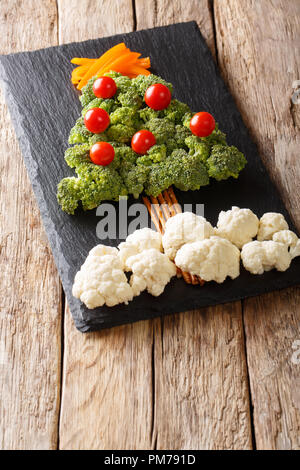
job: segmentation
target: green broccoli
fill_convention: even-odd
[[[67,149],[65,153],[65,160],[70,168],[75,168],[83,163],[90,163],[91,161],[89,155],[90,144],[83,144],[81,145],[76,145]]]
[[[90,137],[92,137],[93,134],[89,131],[87,129],[84,123],[84,121],[83,117],[79,117],[81,118],[78,118],[75,124],[71,130],[70,133],[68,141],[69,144],[73,144],[84,143],[88,142]]]
[[[216,122],[216,126],[214,130],[209,136],[200,138],[206,145],[210,146],[210,148],[215,145],[219,144],[223,145],[227,145],[226,138],[226,134],[219,130],[218,125]]]
[[[235,178],[238,178],[240,172],[245,166],[247,162],[244,156],[236,147],[232,146],[226,146],[218,144],[212,147],[212,151],[210,157],[206,160],[209,175],[219,181],[229,178],[231,176]]]
[[[192,155],[187,154],[184,150],[179,149],[174,151],[170,157],[166,161],[167,171],[172,179],[172,183],[179,189],[183,191],[193,190],[197,190],[201,187],[209,184],[209,177],[206,166],[202,162],[200,156],[196,154]]]
[[[69,214],[73,215],[78,206],[79,202],[81,198],[81,191],[80,184],[78,178],[74,177],[69,177],[62,179],[58,185],[57,198],[58,202],[61,206],[62,210]]]
[[[155,145],[151,147],[145,155],[141,156],[137,159],[137,164],[139,165],[143,165],[150,166],[154,163],[158,163],[166,159],[167,155],[166,146],[162,144],[163,145]]]
[[[140,125],[140,123],[138,115],[135,111],[134,108],[128,107],[120,107],[110,114],[110,123],[113,125],[119,124],[124,125],[131,128],[138,129]]]
[[[195,155],[199,156],[200,160],[204,162],[207,160],[210,154],[210,148],[207,144],[197,137],[193,135],[186,138],[185,141],[186,146],[189,148],[189,154],[191,155]]]
[[[163,116],[177,124],[181,124],[182,122],[183,116],[190,112],[190,109],[188,105],[179,101],[175,99],[172,99],[171,102],[168,107],[164,110],[163,111]]]
[[[108,99],[96,98],[91,101],[90,101],[88,105],[83,108],[82,113],[83,118],[89,109],[95,108],[99,108],[103,109],[108,113],[110,113],[114,111],[117,107],[117,105],[113,99]]]
[[[154,118],[158,118],[163,117],[162,115],[162,111],[156,111],[148,107],[146,107],[144,108],[139,110],[138,113],[141,120],[145,123]]]
[[[95,208],[104,200],[118,200],[120,196],[124,196],[127,195],[127,190],[118,172],[110,167],[110,165],[104,167],[90,163],[91,164],[83,164],[77,167],[76,171],[81,189],[80,196],[84,210],[89,210]]]
[[[95,100],[95,95],[93,91],[93,85],[97,77],[95,76],[94,75],[82,89],[81,91],[82,93],[80,97],[79,97],[81,104],[83,108],[87,106],[94,98]]]
[[[135,89],[129,89],[129,90],[123,93],[118,94],[117,98],[120,104],[124,107],[128,107],[132,108],[136,110],[140,108],[142,108],[141,107],[143,103],[142,98],[136,93]]]
[[[155,75],[149,74],[151,75],[146,76],[142,75],[138,75],[136,78],[132,79],[132,83],[135,87],[139,95],[143,98],[147,89],[148,88],[152,85],[158,83],[160,83],[168,87],[172,94],[173,88],[172,84],[167,82],[160,77]]]
[[[211,136],[199,138],[192,134],[189,125],[193,114],[186,104],[174,99],[166,109],[156,111],[145,105],[144,96],[146,90],[151,84],[160,83],[166,85],[172,93],[172,85],[159,77],[153,75],[145,76],[141,75],[133,79],[116,72],[109,72],[104,74],[114,79],[117,86],[117,93],[110,99],[96,98],[93,92],[93,84],[96,78],[92,78],[82,90],[81,102],[83,107],[82,115],[76,122],[70,133],[69,142],[72,146],[65,151],[65,159],[68,165],[76,171],[77,177],[65,178],[59,183],[57,197],[64,211],[72,215],[80,203],[85,211],[97,206],[104,200],[118,200],[120,196],[131,194],[137,197],[144,191],[149,195],[157,196],[164,190],[173,185],[183,191],[196,190],[208,184],[210,176],[218,180],[225,179],[231,176],[236,178],[247,162],[245,158],[236,148],[227,146],[225,134],[216,127]],[[110,124],[104,133],[94,134],[88,131],[84,123],[84,114],[93,107],[99,107],[106,110],[110,116]],[[96,165],[90,159],[89,153],[92,145],[102,141],[108,142],[114,147],[115,155],[113,161],[107,166]],[[153,133],[156,139],[156,144],[150,148],[145,155],[139,155],[132,150],[130,144],[133,135],[140,129],[146,129]]]
[[[175,127],[174,123],[169,120],[165,118],[152,118],[154,119],[150,119],[147,123],[146,122],[144,128],[148,130],[153,133],[156,139],[156,143],[158,144],[162,144],[166,142],[170,136],[173,136],[175,132]]]
[[[129,162],[125,162],[122,166],[119,171],[121,177],[126,187],[128,194],[132,194],[136,199],[143,191],[145,182],[147,181],[149,170],[147,166],[141,165],[135,165]]]
[[[145,191],[147,195],[151,195],[155,197],[159,195],[163,191],[172,185],[172,177],[169,173],[165,161],[158,164],[153,164],[149,169],[149,173],[147,181],[145,183]]]

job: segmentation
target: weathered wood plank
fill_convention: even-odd
[[[247,368],[244,353],[244,341],[240,302],[172,316],[164,317],[160,328],[155,334],[155,407],[153,439],[159,449],[252,449],[250,415],[249,409]]]
[[[298,157],[300,140],[299,127],[300,106],[292,102],[293,82],[299,78],[299,62],[297,56],[300,32],[300,4],[291,0],[272,0],[261,2],[238,0],[231,0],[227,2],[214,2],[218,56],[220,68],[259,147],[264,162],[277,185],[296,224],[300,231],[300,162]],[[300,311],[299,307],[300,289],[295,288],[249,300],[244,302],[244,315],[247,350],[254,417],[256,444],[259,449],[299,449],[300,411],[299,387],[300,381],[299,364],[292,364],[290,358],[293,354],[292,343],[300,338]]]
[[[73,324],[70,313],[67,307],[65,322],[65,345],[60,434],[60,449],[151,449],[152,407],[152,364],[153,330],[155,322],[148,321],[96,333],[83,335],[76,330]],[[89,1],[59,0],[60,34],[60,41],[65,42],[109,35],[130,30],[133,26],[133,13],[131,0],[97,1],[97,14],[91,14]],[[72,11],[80,3],[80,14],[74,27],[72,20]],[[105,21],[99,21],[99,16],[106,10]],[[118,14],[117,22],[115,17],[117,10]],[[86,16],[90,17],[87,24]]]
[[[39,213],[10,121],[9,115],[1,92],[0,104],[1,188],[0,193],[2,213],[0,221],[0,258],[1,274],[0,295],[1,299],[0,318],[0,449],[55,449],[57,445],[60,379],[61,293],[60,283],[42,226]],[[37,9],[35,0],[15,0],[8,2],[0,2],[0,13],[1,53],[9,53],[57,44],[57,21],[55,1],[41,2]]]
[[[162,340],[158,331],[155,337],[155,424],[153,432],[153,441],[157,441],[158,448],[178,449],[183,448],[251,449],[251,432],[246,363],[243,341],[241,303],[237,303],[230,306],[221,306],[195,312],[189,312],[179,315],[171,316],[163,320]],[[213,52],[214,45],[213,24],[208,1],[183,1],[166,2],[162,0],[151,2],[144,0],[136,0],[136,11],[137,29],[195,19]],[[227,342],[226,338],[232,338],[232,344],[223,351],[222,345]],[[229,318],[228,311],[232,311],[233,319]]]
[[[215,53],[214,37],[214,33],[212,25],[212,15],[209,0],[191,0],[187,1],[177,0],[170,1],[162,0],[155,0],[151,1],[147,0],[135,0],[136,10],[136,25],[137,29],[145,29],[150,27],[161,26],[179,22],[196,21],[209,47],[213,54]]]
[[[133,30],[134,24],[134,20],[132,6],[132,0],[120,0],[116,1],[106,0],[91,1],[85,0],[58,0],[59,22],[59,44],[68,42],[85,40],[108,36],[120,32],[128,32]]]

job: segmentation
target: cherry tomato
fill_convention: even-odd
[[[91,109],[87,111],[84,118],[84,122],[86,127],[90,132],[95,133],[99,133],[104,132],[109,125],[110,123],[110,118],[107,112],[104,110],[100,108],[91,108]]]
[[[152,146],[156,144],[156,140],[155,137],[150,131],[146,130],[140,130],[133,135],[131,142],[131,146],[134,151],[139,154],[146,154],[146,153]]]
[[[190,122],[190,129],[193,134],[199,137],[205,137],[211,134],[215,128],[215,120],[211,114],[207,112],[199,112],[193,116]]]
[[[105,166],[109,164],[113,161],[115,154],[115,153],[114,149],[112,145],[106,142],[97,142],[91,147],[90,152],[90,157],[93,163],[100,165]]]
[[[165,85],[161,84],[153,84],[146,90],[144,99],[145,99],[146,104],[151,108],[155,110],[161,110],[166,108],[169,106],[171,99],[171,93],[170,91]]]
[[[96,79],[93,85],[93,91],[96,97],[105,99],[110,98],[116,94],[117,88],[115,81],[110,77],[106,77],[104,76]]]

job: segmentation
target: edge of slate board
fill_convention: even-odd
[[[246,145],[251,143],[252,151],[258,154],[256,146],[252,141],[232,98],[221,77],[216,65],[196,23],[191,22],[159,27],[97,39],[46,48],[40,50],[0,56],[0,76],[4,82],[4,90],[10,113],[34,191],[58,269],[75,323],[76,327],[82,332],[92,331],[159,316],[238,300],[299,284],[300,278],[300,258],[294,260],[289,270],[289,276],[281,276],[285,274],[272,271],[259,277],[263,281],[267,281],[267,285],[261,281],[253,294],[250,284],[247,288],[243,285],[243,295],[235,294],[239,285],[248,274],[241,267],[241,277],[234,280],[226,280],[221,286],[214,283],[206,283],[204,288],[186,285],[183,281],[173,280],[166,288],[164,298],[169,296],[176,285],[176,291],[179,291],[179,297],[176,304],[162,310],[160,298],[155,298],[145,292],[127,306],[123,305],[111,308],[103,307],[93,310],[86,309],[80,302],[72,296],[70,288],[70,280],[65,269],[65,261],[61,247],[62,240],[57,232],[49,211],[47,202],[44,196],[43,186],[37,177],[38,167],[32,156],[31,143],[22,126],[23,117],[15,98],[5,82],[7,78],[4,62],[11,57],[27,55],[32,57],[37,52],[51,50],[57,51],[74,46],[83,47],[107,41],[118,42],[127,38],[134,38],[149,32],[154,34],[159,31],[165,30],[170,31],[193,28],[193,32],[197,31],[202,47],[202,53],[208,55],[211,67],[213,67],[219,87],[216,87],[216,93],[226,94],[231,101],[232,119],[232,129],[226,130],[230,142],[230,132],[234,133],[235,123],[239,128],[239,139],[245,139]],[[286,217],[291,229],[296,230],[283,204],[278,191],[271,180],[262,162],[258,169],[272,187],[274,200]],[[187,194],[176,190],[179,202],[190,202]],[[188,294],[194,295],[197,288],[199,296],[193,299],[189,298]],[[151,304],[151,310],[146,307]],[[223,122],[220,127],[224,129]],[[84,253],[83,258],[88,254]],[[154,72],[159,74],[159,70]]]

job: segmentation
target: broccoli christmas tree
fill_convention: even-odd
[[[82,114],[70,132],[69,141],[70,146],[65,153],[65,159],[68,165],[75,170],[76,176],[64,178],[58,185],[58,201],[64,211],[72,215],[80,204],[84,210],[94,209],[104,200],[118,200],[120,196],[132,195],[136,198],[143,192],[148,195],[156,196],[172,185],[183,191],[196,190],[209,184],[210,178],[221,180],[231,177],[237,178],[246,163],[245,157],[236,147],[227,145],[225,135],[217,128],[207,137],[197,137],[191,133],[189,124],[193,114],[187,105],[173,98],[168,107],[160,111],[156,111],[147,106],[144,100],[145,91],[153,84],[160,83],[166,86],[172,93],[172,85],[155,75],[140,75],[132,79],[115,72],[110,72],[104,75],[113,78],[118,89],[113,98],[108,99],[96,98],[92,88],[96,78],[92,78],[82,90],[81,103],[83,107]],[[110,122],[105,132],[94,134],[87,129],[84,122],[85,113],[92,108],[102,108],[109,114]],[[93,163],[90,157],[90,149],[96,142],[108,142],[114,147],[114,158],[110,164],[104,166]],[[143,155],[134,152],[131,147],[131,140],[134,134],[141,129],[149,130],[155,137],[156,143]]]

